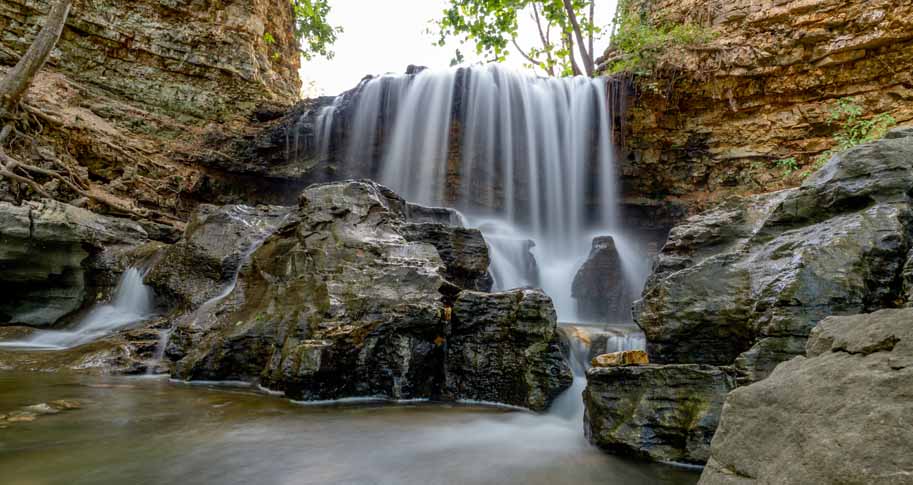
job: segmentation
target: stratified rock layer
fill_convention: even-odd
[[[657,262],[654,272],[635,311],[635,318],[646,333],[651,361],[665,363],[737,364],[750,382],[764,378],[779,363],[801,354],[810,331],[822,319],[830,315],[855,314],[903,304],[906,297],[902,277],[908,254],[911,214],[908,193],[913,187],[913,130],[896,130],[883,141],[861,146],[833,158],[824,168],[807,179],[800,188],[734,201],[692,218],[674,229]]]
[[[648,365],[591,368],[587,373],[588,384],[583,396],[586,408],[584,423],[587,438],[595,445],[612,452],[650,458],[654,460],[690,463],[704,463],[709,456],[709,443],[717,427],[725,394],[735,387],[734,372],[730,369],[699,365]]]
[[[829,119],[838,99],[850,97],[862,108],[862,117],[888,112],[900,123],[913,118],[913,5],[902,0],[635,0],[627,3],[635,14],[644,14],[658,24],[690,21],[714,30],[716,38],[699,49],[689,50],[670,44],[663,68],[638,83],[637,95],[630,98],[623,137],[628,154],[622,165],[624,192],[642,196],[669,194],[685,198],[691,204],[701,205],[731,193],[762,192],[795,185],[801,180],[802,168],[787,178],[774,161],[794,157],[801,166],[811,166],[816,156],[834,145],[833,135],[840,127]]]
[[[827,318],[814,329],[807,345],[807,357],[798,357],[777,367],[765,380],[736,390],[727,397],[719,429],[713,439],[710,459],[700,481],[701,485],[724,485],[837,483],[851,485],[884,485],[907,484],[913,482],[913,429],[908,421],[913,412],[913,310],[884,310],[868,315]]]

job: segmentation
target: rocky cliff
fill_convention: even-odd
[[[14,138],[6,151],[29,163],[57,170],[64,166],[87,183],[86,191],[113,200],[118,205],[142,217],[177,226],[200,200],[210,198],[211,187],[224,177],[187,162],[199,149],[200,141],[213,132],[241,132],[246,128],[248,119],[260,106],[287,106],[299,98],[298,56],[292,30],[292,15],[289,3],[266,0],[244,1],[118,1],[76,2],[57,47],[25,98],[25,118],[17,125],[22,135]],[[0,74],[17,61],[39,29],[50,2],[41,0],[5,0],[0,3]],[[43,180],[45,190],[64,202],[78,197],[55,182]],[[5,182],[0,182],[0,196],[7,199],[24,196]],[[76,202],[97,210],[112,211],[110,206],[83,200]]]
[[[828,120],[839,99],[851,97],[862,110],[861,117],[888,112],[901,124],[913,118],[913,1],[895,0],[631,0],[630,8],[659,24],[691,22],[714,30],[716,38],[698,49],[672,48],[652,77],[635,80],[623,133],[625,148],[624,183],[628,194],[652,197],[672,196],[685,199],[693,208],[701,209],[730,193],[758,193],[797,185],[817,155],[833,147],[836,126]],[[774,162],[794,157],[799,168],[787,176]]]

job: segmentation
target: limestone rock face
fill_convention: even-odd
[[[587,373],[587,386],[583,396],[586,409],[584,421],[586,435],[590,442],[608,451],[648,458],[658,461],[670,461],[686,463],[702,463],[708,460],[710,440],[716,430],[725,395],[736,386],[735,373],[730,369],[695,364],[673,365],[650,365],[591,368]]]
[[[576,274],[572,286],[572,296],[576,299],[579,318],[589,321],[603,322],[616,321],[629,321],[631,299],[620,257],[611,236],[595,237],[589,257]]]
[[[861,146],[835,157],[799,188],[733,201],[690,219],[673,230],[634,314],[646,334],[651,361],[665,363],[737,364],[749,382],[765,378],[777,364],[803,353],[806,337],[820,320],[830,315],[853,314],[904,304],[903,275],[908,253],[911,215],[907,194],[913,186],[913,140],[908,131],[896,131],[883,141]]]
[[[244,262],[236,285],[224,295],[175,318],[176,326],[165,355],[174,362],[175,374],[181,378],[207,380],[256,380],[295,399],[313,400],[360,396],[377,396],[398,399],[449,397],[456,399],[471,396],[471,385],[444,393],[444,372],[451,372],[473,385],[462,362],[449,363],[450,354],[461,349],[498,350],[504,367],[486,367],[492,376],[510,376],[512,385],[486,395],[485,399],[541,409],[566,385],[559,374],[553,379],[554,368],[568,369],[554,343],[555,319],[551,302],[540,293],[489,294],[464,291],[447,277],[467,265],[461,258],[483,257],[477,252],[450,251],[458,266],[447,266],[435,244],[471,234],[462,228],[429,223],[416,224],[408,221],[403,200],[387,189],[370,181],[348,181],[311,186],[301,194],[297,210]],[[473,301],[471,318],[461,311],[461,301]],[[188,230],[191,240],[197,232]]]
[[[4,294],[0,302],[0,324],[24,324],[32,326],[50,326],[95,298],[89,292],[106,276],[95,274],[111,270],[117,272],[108,259],[111,254],[126,248],[138,245],[146,240],[147,233],[140,225],[132,221],[102,216],[73,206],[52,201],[27,202],[19,206],[0,201],[0,293]]]
[[[699,482],[704,485],[777,483],[788,484],[824,483],[867,484],[910,484],[910,471],[913,467],[913,431],[907,422],[913,410],[913,309],[877,311],[873,314],[827,318],[813,330],[807,344],[807,357],[797,357],[779,366],[763,381],[735,390],[727,397],[719,428],[713,439],[710,459]]]
[[[556,314],[549,298],[540,290],[521,290],[492,294],[464,291],[456,298],[449,327],[445,373],[445,395],[450,398],[507,403],[536,410],[544,410],[552,400],[573,382],[573,374],[561,352],[556,326]]]
[[[913,119],[913,48],[913,4],[888,0],[636,0],[628,5],[660,23],[693,22],[714,30],[716,38],[701,49],[689,50],[672,47],[665,59],[668,68],[644,80],[661,89],[642,84],[629,101],[624,137],[627,153],[621,170],[626,194],[684,196],[697,205],[722,200],[728,194],[759,193],[797,185],[805,168],[810,167],[818,154],[832,147],[837,125],[827,123],[838,98],[851,96],[866,116],[888,111],[900,124]],[[787,177],[773,162],[795,156],[802,169]]]
[[[264,0],[198,3],[185,0],[163,2],[148,0],[131,1],[128,5],[112,0],[84,4],[73,9],[54,55],[55,64],[78,80],[86,80],[123,94],[154,109],[205,119],[218,119],[233,116],[233,112],[258,101],[272,100],[277,103],[290,103],[297,99],[300,85],[295,40],[291,34],[292,14],[290,5]],[[21,53],[27,48],[50,2],[42,0],[9,0],[0,14],[0,26],[8,35],[3,38],[4,45]],[[275,41],[268,44],[263,38],[269,32]]]

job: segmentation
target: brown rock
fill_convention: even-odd
[[[633,365],[640,365],[649,364],[649,359],[647,353],[641,350],[632,350],[599,355],[592,359],[591,364],[594,367],[609,367]]]

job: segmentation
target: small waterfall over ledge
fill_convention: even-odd
[[[54,350],[68,349],[94,341],[116,331],[151,318],[154,314],[153,290],[143,284],[143,272],[136,268],[129,268],[122,275],[114,292],[110,303],[98,304],[77,324],[70,330],[43,330],[37,331],[25,340],[13,342],[1,342],[0,346],[11,348],[24,348]]]
[[[616,163],[613,142],[614,107],[620,97],[617,85],[600,78],[542,78],[492,65],[439,71],[423,70],[404,75],[387,75],[365,79],[357,87],[301,118],[313,126],[314,139],[307,142],[320,160],[331,159],[339,173],[374,178],[410,200],[423,204],[450,206],[465,212],[471,226],[479,227],[489,241],[497,290],[525,286],[540,286],[553,298],[561,321],[578,321],[575,301],[570,294],[575,274],[587,257],[593,237],[611,235],[616,240],[629,287],[639,290],[646,278],[645,257],[620,226]],[[301,149],[296,135],[290,159]]]

